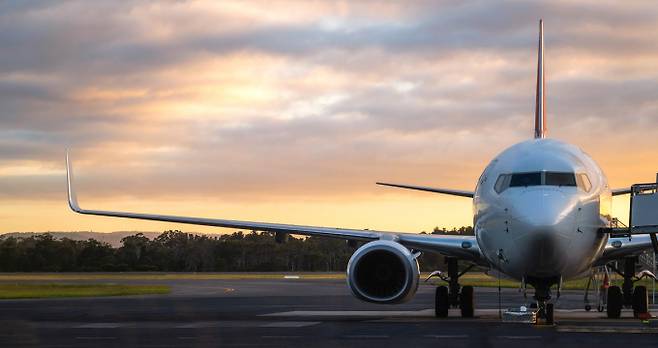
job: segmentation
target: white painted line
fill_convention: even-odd
[[[204,321],[202,322],[194,322],[182,324],[174,326],[175,328],[184,329],[189,329],[212,328],[229,328],[252,327],[257,327],[261,324],[257,321]]]
[[[296,275],[287,275],[282,278],[286,279],[300,279],[300,276]]]
[[[284,328],[297,328],[311,326],[316,325],[321,323],[316,321],[315,322],[311,321],[283,321],[281,322],[273,322],[262,325],[260,327]]]
[[[103,329],[111,329],[118,328],[124,326],[123,324],[117,323],[87,323],[89,324],[84,324],[76,326],[73,327],[76,328],[84,328]]]
[[[423,336],[427,338],[446,339],[454,339],[458,338],[462,339],[464,338],[468,338],[468,335],[425,335]]]
[[[307,317],[383,317],[387,316],[406,317],[434,316],[434,309],[428,309],[424,310],[412,311],[293,311],[264,314],[259,316],[274,317],[284,317],[288,316]]]
[[[193,322],[195,323],[191,323],[180,325],[175,326],[175,328],[189,329],[204,328],[210,328],[215,326],[214,323],[210,322]]]
[[[559,332],[578,333],[608,333],[631,334],[654,334],[658,333],[658,329],[638,327],[636,328],[613,327],[591,326],[584,326],[580,327],[576,326],[558,326],[555,330]]]
[[[390,336],[388,335],[344,335],[343,338],[354,339],[381,339],[390,338]]]

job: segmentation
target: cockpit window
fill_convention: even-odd
[[[592,185],[587,175],[583,173],[578,174],[566,172],[542,172],[529,172],[523,173],[501,174],[495,182],[494,189],[498,194],[510,187],[546,186],[571,187],[578,187],[587,192],[591,190]]]
[[[519,187],[536,186],[541,185],[541,172],[534,172],[530,173],[516,173],[511,175],[511,179],[509,185],[511,187]]]
[[[576,178],[574,173],[554,172],[545,172],[545,185],[552,186],[576,186]]]
[[[578,187],[579,187],[585,191],[588,192],[590,191],[592,186],[587,174],[581,173],[582,174],[577,174],[576,178]]]
[[[494,186],[494,188],[497,193],[501,193],[503,191],[508,187],[509,187],[509,183],[512,175],[510,174],[501,174],[498,178]]]

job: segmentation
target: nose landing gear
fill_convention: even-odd
[[[561,278],[559,277],[541,278],[527,277],[526,282],[532,285],[535,289],[534,299],[536,300],[537,315],[538,323],[541,324],[540,320],[547,325],[554,325],[554,304],[550,302],[551,297],[551,285],[558,284],[557,298],[560,298]]]
[[[472,286],[460,286],[458,281],[460,277],[471,269],[473,265],[469,266],[463,271],[459,273],[458,266],[458,259],[451,257],[447,257],[446,262],[448,266],[448,273],[446,277],[441,271],[432,272],[426,281],[435,276],[437,276],[444,281],[448,282],[448,286],[437,286],[435,293],[435,317],[442,318],[448,317],[449,307],[459,307],[461,311],[461,316],[465,318],[470,318],[474,316],[474,290]]]

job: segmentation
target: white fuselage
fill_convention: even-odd
[[[474,230],[481,252],[494,268],[515,279],[540,278],[555,278],[568,279],[585,272],[602,253],[608,237],[597,230],[610,224],[611,192],[604,174],[594,160],[577,147],[552,139],[532,139],[515,145],[507,149],[491,161],[478,181],[474,197]],[[572,173],[580,178],[587,176],[575,185],[555,185],[555,179],[561,173]],[[519,184],[519,179],[528,179],[531,184],[524,186]],[[537,173],[541,173],[541,184],[531,181],[538,178]],[[524,177],[510,175],[527,173]]]

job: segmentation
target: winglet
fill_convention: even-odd
[[[539,33],[538,56],[537,74],[536,97],[535,120],[535,130],[534,139],[542,139],[546,137],[547,130],[545,120],[545,85],[544,62],[544,51],[543,28],[543,20],[540,19],[539,24]]]
[[[82,209],[79,206],[74,188],[73,187],[73,179],[72,161],[71,161],[68,149],[66,153],[67,177],[67,184],[68,202],[71,209],[76,212],[81,213]]]

